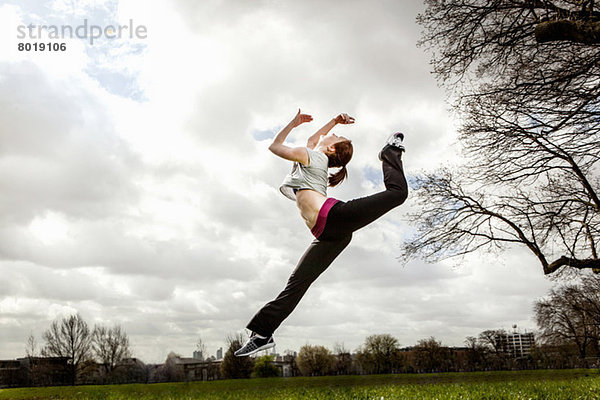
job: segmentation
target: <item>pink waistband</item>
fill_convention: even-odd
[[[339,202],[339,200],[332,198],[327,198],[325,202],[319,211],[318,215],[317,220],[313,228],[312,227],[311,232],[317,239],[323,232],[326,224],[327,216],[330,210],[335,204]]]

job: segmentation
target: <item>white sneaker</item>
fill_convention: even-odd
[[[274,340],[272,336],[266,338],[253,333],[246,342],[241,348],[234,352],[234,355],[239,357],[252,355],[259,351],[264,350],[271,348],[275,346]]]
[[[404,134],[400,132],[395,132],[397,133],[392,134],[387,140],[385,145],[379,154],[379,160],[382,161],[382,154],[387,148],[391,147],[395,147],[401,150],[401,151],[405,151],[405,148],[403,144]]]

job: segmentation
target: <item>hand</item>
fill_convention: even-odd
[[[312,116],[307,114],[301,114],[301,110],[299,108],[298,112],[292,121],[292,124],[295,128],[303,123],[312,121]]]
[[[354,118],[348,115],[349,114],[342,113],[335,117],[334,120],[336,124],[351,124],[355,122]]]

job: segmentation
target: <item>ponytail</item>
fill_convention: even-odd
[[[328,180],[328,186],[333,187],[337,185],[342,182],[346,177],[347,179],[348,173],[346,167],[347,166],[342,166],[342,167],[339,171],[334,174],[330,174]]]
[[[335,173],[330,175],[328,179],[328,186],[333,187],[337,185],[347,178],[348,174],[346,167],[352,157],[353,151],[353,147],[349,139],[344,141],[335,143],[333,146],[335,148],[335,152],[328,155],[329,161],[327,166],[331,168],[340,167],[341,169]]]

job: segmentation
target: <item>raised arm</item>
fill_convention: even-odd
[[[319,141],[320,137],[326,135],[335,125],[340,124],[350,124],[354,123],[354,118],[344,113],[337,116],[331,120],[327,123],[307,140],[307,148],[314,149]]]
[[[312,121],[312,116],[305,114],[301,114],[300,108],[297,114],[287,126],[283,128],[275,138],[272,144],[269,146],[269,150],[274,153],[274,154],[287,160],[300,162],[305,165],[308,165],[309,161],[308,153],[305,148],[299,147],[291,147],[284,145],[285,140],[293,128],[298,126],[303,123]]]

